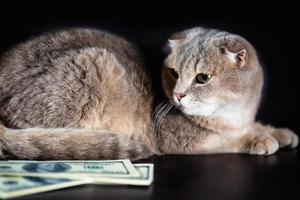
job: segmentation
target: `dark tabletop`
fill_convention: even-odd
[[[118,199],[127,200],[136,199],[140,200],[149,199],[173,200],[206,199],[252,200],[269,199],[275,200],[280,199],[300,199],[300,178],[299,169],[300,163],[298,150],[282,150],[276,154],[269,156],[262,156],[240,155],[233,154],[227,155],[191,156],[155,156],[149,159],[143,160],[137,162],[149,162],[154,163],[155,168],[154,173],[154,183],[148,187],[88,185],[48,192],[20,198],[18,199],[33,199],[37,200],[58,199],[70,200],[93,199],[109,200]]]

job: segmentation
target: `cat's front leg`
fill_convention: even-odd
[[[295,148],[298,144],[299,143],[298,136],[290,130],[289,129],[281,128],[274,128],[270,126],[265,126],[258,123],[255,123],[252,129],[242,138],[240,140],[241,151],[246,153],[262,155],[269,155],[275,153],[278,149],[282,147],[286,147]]]

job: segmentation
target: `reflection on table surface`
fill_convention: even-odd
[[[298,150],[282,150],[276,154],[269,156],[262,156],[231,154],[219,155],[183,156],[155,156],[137,162],[151,162],[155,164],[154,179],[153,186],[147,187],[116,186],[88,185],[24,197],[19,199],[41,199],[45,200],[49,199],[97,199],[106,200],[123,199],[121,200],[134,199],[140,200],[149,199],[160,199],[164,200],[171,199],[173,200],[180,199],[186,200],[191,199],[227,199],[234,200],[241,199],[245,200],[260,199],[286,199],[294,197],[300,197],[300,178],[299,171],[300,162]]]

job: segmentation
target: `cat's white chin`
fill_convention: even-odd
[[[203,107],[204,106],[200,106],[203,108],[202,109],[197,106],[198,107],[194,106],[190,107],[184,106],[183,105],[179,107],[179,108],[184,114],[194,116],[211,116],[213,112],[212,111],[211,109]]]
[[[179,101],[175,102],[175,106],[185,114],[187,115],[198,116],[210,116],[213,114],[217,107],[217,102],[216,104],[215,99],[210,99],[210,103],[206,103],[192,100],[189,96],[185,96],[179,103]]]
[[[187,96],[179,101],[174,105],[182,112],[187,115],[194,116],[211,117],[215,118],[219,118],[236,125],[237,126],[241,126],[248,123],[252,121],[251,113],[245,113],[244,110],[246,110],[243,104],[242,105],[237,103],[229,104],[228,104],[221,106],[217,103],[221,101],[217,99],[213,97],[208,99],[205,99],[205,102],[193,100],[191,97]]]

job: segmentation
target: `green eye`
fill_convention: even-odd
[[[176,79],[180,78],[179,77],[179,76],[175,69],[170,69],[172,68],[169,69],[172,76]]]
[[[201,73],[199,73],[196,78],[196,82],[200,84],[205,84],[209,82],[211,80],[212,76],[212,75]]]

